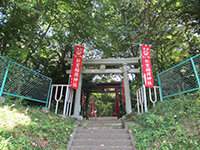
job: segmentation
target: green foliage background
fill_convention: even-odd
[[[43,74],[53,79],[53,83],[68,83],[68,77],[65,71],[71,68],[67,64],[66,57],[72,57],[74,45],[79,44],[85,47],[84,57],[92,59],[99,58],[120,58],[137,57],[140,55],[139,48],[139,44],[151,44],[152,63],[153,67],[155,84],[157,84],[157,79],[156,74],[181,62],[186,59],[199,53],[200,43],[199,31],[200,19],[199,14],[200,6],[199,1],[195,0],[103,0],[47,0],[2,0],[0,3],[0,55],[8,57],[14,61],[19,63]],[[131,85],[132,103],[135,109],[135,90],[141,86],[141,75],[137,74],[135,78],[134,84]],[[86,75],[82,83],[86,83],[84,89],[88,91],[94,83],[91,82],[94,76]],[[110,77],[114,77],[114,74],[104,75]],[[131,66],[136,68],[141,65]],[[109,77],[105,81],[110,82]],[[88,98],[89,93],[85,92]]]

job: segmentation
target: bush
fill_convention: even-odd
[[[164,101],[156,105],[156,107],[152,109],[147,113],[140,115],[134,113],[132,120],[136,122],[139,125],[130,126],[133,130],[133,134],[135,137],[136,147],[139,149],[160,149],[164,150],[173,149],[184,149],[189,150],[200,149],[199,145],[200,141],[199,134],[200,136],[200,98],[197,93],[193,94],[181,95],[179,97],[172,99],[164,99]]]

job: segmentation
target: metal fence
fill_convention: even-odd
[[[31,100],[43,103],[46,103],[46,107],[47,107],[52,81],[52,79],[45,76],[37,72],[23,66],[15,62],[5,59],[0,56],[0,95],[1,97],[3,93],[4,94],[16,97],[21,97],[25,99]]]
[[[194,91],[199,89],[200,87],[200,54],[197,55],[177,65],[162,72],[158,74],[158,77],[159,85],[161,89],[162,98],[165,98],[177,95],[181,93],[185,93]]]
[[[48,108],[51,109],[55,109],[55,114],[60,114],[62,111],[62,115],[65,116],[71,116],[72,106],[74,90],[68,85],[58,84],[52,84],[51,91],[50,95]],[[58,108],[59,110],[61,112],[58,112]]]
[[[162,101],[161,94],[161,92],[159,86],[154,86],[153,88],[149,88],[150,89],[148,90],[147,90],[148,88],[145,87],[145,85],[144,85],[136,91],[137,99],[137,105],[138,113],[143,113],[144,111],[146,112],[148,111],[148,107],[151,106],[152,103],[154,108],[155,106],[155,105],[158,101]]]

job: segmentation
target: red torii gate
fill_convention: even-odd
[[[120,82],[117,82],[113,83],[106,83],[96,84],[98,85],[94,86],[94,89],[97,89],[93,91],[90,91],[90,93],[114,93],[116,94],[115,105],[116,115],[119,119],[120,117],[120,108],[119,93],[123,92],[121,90],[121,84]],[[107,90],[107,88],[111,88],[115,90]]]

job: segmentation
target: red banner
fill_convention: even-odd
[[[80,71],[81,73],[82,60],[84,49],[84,47],[82,46],[75,46],[75,49],[73,59],[73,63],[71,69],[70,83],[70,87],[76,89],[78,89],[79,83]]]
[[[150,51],[150,47],[148,44],[147,46],[143,45],[141,46],[142,62],[142,69],[143,73],[144,85],[147,87],[153,87],[154,85],[153,74],[151,64],[151,58]]]

